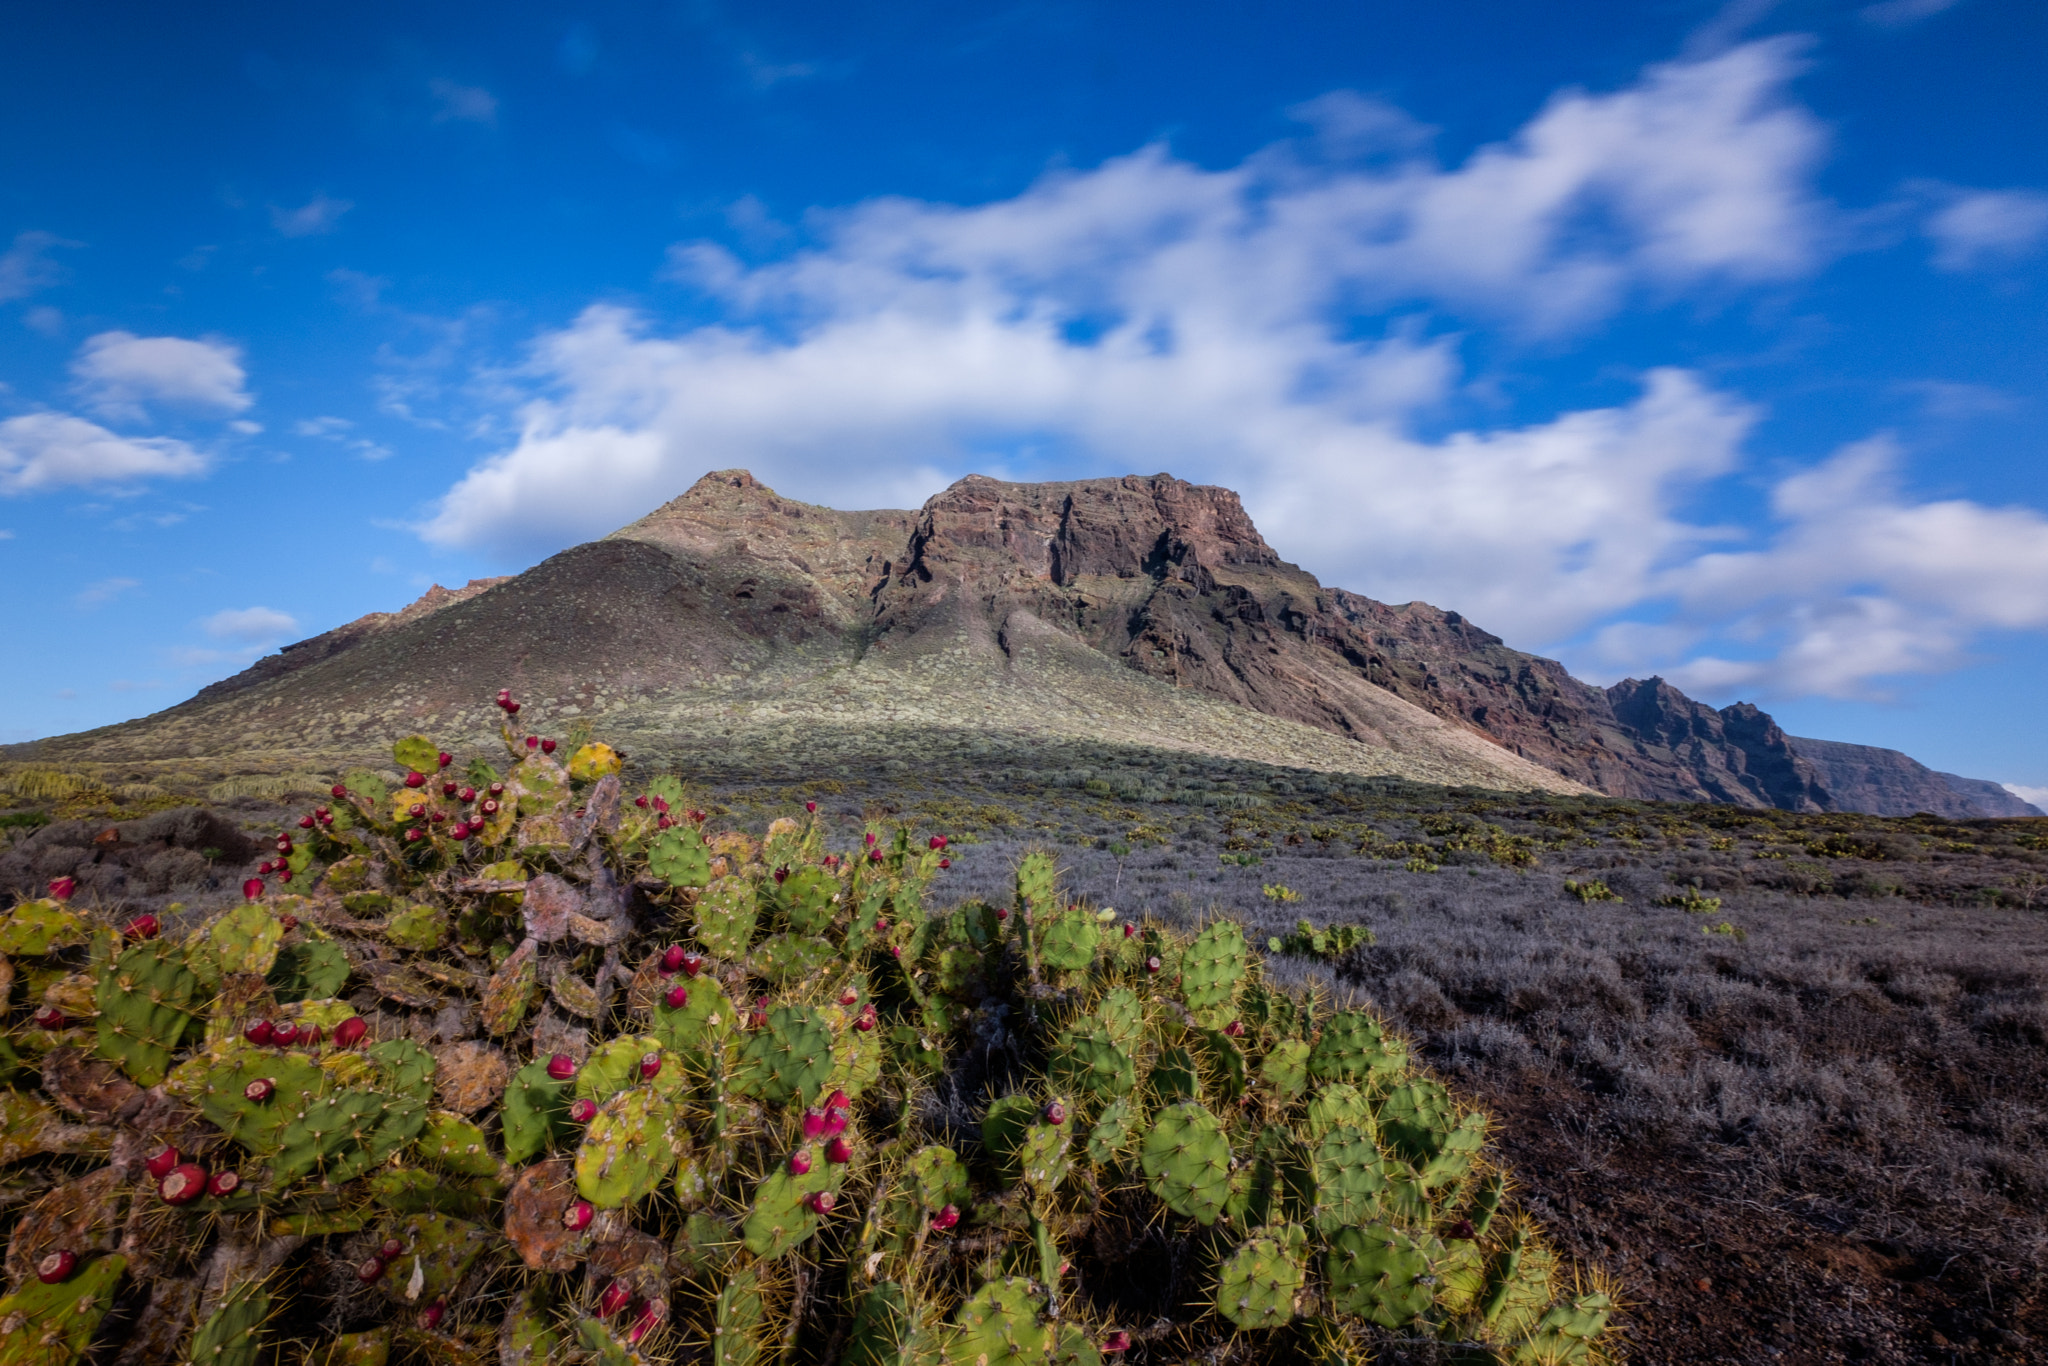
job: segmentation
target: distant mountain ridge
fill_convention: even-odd
[[[396,727],[456,737],[489,734],[499,719],[487,699],[501,685],[539,704],[550,724],[578,715],[655,752],[687,735],[696,743],[819,753],[855,733],[918,749],[923,735],[966,744],[1059,739],[1125,744],[1444,783],[1814,810],[1843,808],[1842,792],[1955,795],[1942,776],[1880,763],[1885,781],[1843,786],[1827,776],[1853,767],[1838,745],[1818,759],[1752,705],[1707,708],[1658,678],[1601,688],[1576,680],[1557,662],[1514,650],[1456,613],[1417,603],[1394,606],[1322,584],[1266,544],[1233,492],[1160,475],[1022,485],[969,475],[913,511],[839,511],[782,498],[744,471],[719,471],[627,528],[551,557],[523,574],[431,592],[398,614],[374,614],[291,647],[161,713],[115,726],[12,748],[17,755],[100,759],[267,753],[368,754]]]

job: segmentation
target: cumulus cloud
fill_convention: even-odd
[[[270,214],[274,229],[285,237],[298,237],[324,234],[334,230],[342,216],[354,206],[352,201],[332,198],[320,192],[300,208],[288,209],[272,204]]]
[[[27,231],[18,233],[9,249],[0,255],[0,303],[26,297],[63,279],[63,268],[48,255],[52,247],[73,245],[47,232]]]
[[[1935,264],[1943,269],[1957,271],[1997,264],[2026,254],[2048,240],[2048,193],[2031,190],[1957,191],[1946,204],[1929,214],[1925,227],[1936,247]]]
[[[1428,157],[1429,130],[1364,96],[1326,97],[1296,111],[1314,133],[1218,171],[1193,166],[1155,145],[1090,170],[1055,173],[1014,198],[966,208],[890,198],[811,218],[813,245],[754,265],[705,241],[674,247],[666,273],[717,302],[725,319],[663,335],[637,313],[603,304],[534,343],[518,441],[468,471],[420,528],[429,541],[531,555],[616,528],[711,470],[742,465],[787,493],[842,507],[910,506],[969,469],[1014,477],[1162,470],[1239,489],[1270,539],[1326,579],[1393,601],[1421,598],[1456,607],[1527,645],[1691,663],[1741,685],[1853,688],[1869,671],[1940,667],[1978,626],[2031,619],[2029,607],[1987,615],[1977,571],[2012,572],[2031,512],[1915,503],[1837,462],[1811,476],[1855,487],[1853,529],[1797,482],[1780,489],[1779,520],[1759,542],[1687,516],[1694,494],[1741,469],[1753,407],[1681,369],[1650,370],[1617,402],[1533,421],[1431,434],[1465,386],[1458,336],[1429,321],[1447,314],[1553,339],[1605,317],[1634,298],[1798,276],[1831,250],[1831,214],[1809,189],[1825,136],[1784,90],[1801,65],[1797,43],[1772,39],[1652,68],[1625,90],[1560,93],[1512,137],[1446,167]],[[1940,551],[1873,579],[1827,568],[1811,593],[1786,597],[1784,576],[1850,545],[1872,566],[1885,536],[1947,516],[1972,524],[1982,564],[1944,568]],[[1754,659],[1722,646],[1732,621],[1757,642]],[[1830,673],[1830,631],[1856,645]]]
[[[2043,812],[2048,812],[2048,787],[2030,786],[2008,783],[2001,785],[2009,792]]]
[[[290,614],[262,606],[253,606],[248,608],[222,610],[205,619],[201,624],[206,634],[216,639],[252,643],[274,639],[296,630],[299,622]]]
[[[241,413],[253,405],[239,349],[223,342],[169,337],[140,337],[124,331],[110,331],[88,338],[70,365],[76,388],[88,405],[105,416],[138,421],[146,404],[154,402],[227,414]]]
[[[428,85],[438,104],[433,121],[437,123],[453,121],[471,122],[489,126],[495,126],[499,101],[490,91],[480,87],[464,86],[444,78],[434,78]]]
[[[139,580],[122,577],[110,577],[93,583],[73,596],[74,604],[83,610],[91,610],[112,601],[120,595],[141,585]]]
[[[93,423],[71,415],[45,412],[28,414],[0,421],[0,495],[17,495],[68,486],[129,483],[153,477],[192,477],[205,473],[211,463],[206,455],[184,442],[168,438],[123,437]]]

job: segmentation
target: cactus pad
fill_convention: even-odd
[[[775,1104],[814,1103],[833,1068],[832,1039],[816,1010],[799,1006],[777,1006],[768,1011],[765,1025],[753,1032],[743,1048],[741,1066],[733,1082],[737,1088]]]
[[[704,888],[710,880],[710,864],[709,855],[697,830],[691,827],[680,827],[659,833],[647,848],[650,872],[677,888]]]
[[[1230,1148],[1221,1123],[1196,1101],[1176,1103],[1161,1111],[1144,1138],[1139,1159],[1152,1191],[1173,1210],[1204,1224],[1213,1223],[1222,1210],[1229,1188]]]
[[[1407,1054],[1405,1046],[1387,1037],[1381,1025],[1368,1014],[1354,1011],[1339,1013],[1330,1019],[1312,1048],[1308,1064],[1310,1073],[1318,1079],[1356,1081],[1377,1073],[1398,1072],[1406,1066]]]
[[[1297,1225],[1284,1225],[1256,1231],[1221,1268],[1215,1299],[1217,1310],[1241,1329],[1268,1329],[1283,1326],[1295,1317],[1296,1301],[1306,1282],[1305,1251],[1308,1235]]]
[[[1407,1326],[1429,1309],[1433,1299],[1428,1257],[1415,1239],[1383,1224],[1341,1229],[1330,1240],[1326,1263],[1331,1299],[1338,1309],[1395,1330]]]
[[[678,1155],[673,1111],[668,1101],[650,1088],[640,1087],[618,1093],[603,1103],[589,1125],[576,1157],[577,1188],[583,1197],[602,1210],[626,1206],[656,1191],[674,1166]]]
[[[111,1306],[128,1261],[122,1255],[110,1254],[85,1263],[66,1280],[50,1285],[28,1276],[18,1291],[0,1299],[0,1366],[66,1366],[82,1358],[100,1323]]]
[[[1199,1021],[1214,1028],[1235,1017],[1234,1000],[1246,970],[1247,956],[1242,929],[1230,921],[1217,921],[1199,933],[1186,949],[1181,962],[1183,1000]]]
[[[984,1363],[988,1366],[1020,1366],[1024,1362],[1044,1361],[1052,1342],[1040,1318],[1041,1304],[1027,1280],[1014,1276],[988,1283],[962,1304],[957,1313],[946,1344],[947,1362]]]
[[[1132,1060],[1112,1039],[1108,1031],[1099,1024],[1089,1021],[1070,1027],[1058,1037],[1050,1057],[1050,1072],[1056,1084],[1077,1091],[1084,1091],[1106,1100],[1130,1094],[1137,1085],[1137,1074]]]
[[[150,1087],[165,1079],[173,1055],[193,1018],[187,1008],[199,983],[177,950],[159,940],[140,943],[122,952],[114,961],[111,972],[101,978],[96,989],[98,1052],[117,1063],[139,1084]]]
[[[694,910],[696,939],[708,953],[721,958],[737,959],[745,956],[755,931],[757,912],[757,900],[753,884],[742,877],[726,876],[711,882],[699,895]]]

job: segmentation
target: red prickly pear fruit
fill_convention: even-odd
[[[869,851],[868,860],[871,864],[880,864],[883,860],[883,854],[879,849]]]
[[[557,1053],[551,1056],[546,1070],[549,1077],[556,1081],[565,1081],[570,1079],[576,1074],[577,1065],[574,1059],[566,1054]]]
[[[444,781],[441,790],[444,797],[454,797],[460,789],[454,781]]]
[[[653,808],[662,815],[669,815],[671,810],[669,803],[662,797],[654,794],[651,798]]]
[[[573,1232],[579,1232],[588,1227],[594,1219],[594,1208],[589,1201],[580,1199],[571,1203],[563,1216],[563,1225]]]
[[[942,858],[939,862],[939,867],[942,869],[950,869],[950,858]]]
[[[75,878],[68,876],[62,876],[50,880],[46,886],[50,897],[61,902],[67,900],[75,894],[79,884]]]
[[[843,1105],[828,1105],[825,1111],[826,1133],[830,1135],[837,1135],[844,1132],[850,1120],[850,1110]]]
[[[1448,1236],[1455,1239],[1470,1240],[1475,1236],[1475,1228],[1470,1218],[1461,1218],[1447,1230]]]
[[[386,1260],[377,1256],[372,1256],[359,1264],[356,1273],[360,1282],[371,1285],[383,1277],[386,1269]]]
[[[274,1080],[266,1078],[258,1078],[248,1083],[244,1089],[245,1099],[258,1103],[268,1102],[275,1096],[276,1088]]]
[[[891,923],[885,918],[877,917],[874,928],[876,933],[887,933]]]
[[[481,812],[487,816],[496,814],[500,808],[500,803],[493,799],[486,799],[481,805]]]
[[[589,1124],[595,1117],[598,1111],[597,1103],[587,1098],[580,1098],[571,1103],[569,1114],[572,1121],[579,1124]]]
[[[860,1032],[872,1032],[877,1026],[877,1018],[873,1005],[869,1003],[862,1011],[855,1021],[855,1028]]]
[[[159,1181],[159,1191],[161,1198],[167,1203],[175,1206],[185,1204],[199,1197],[206,1190],[207,1176],[204,1169],[195,1164],[184,1163],[175,1167]]]
[[[316,1049],[320,1047],[323,1041],[322,1029],[318,1026],[310,1026],[305,1029],[300,1039],[301,1045],[309,1049]]]
[[[642,1080],[650,1080],[659,1075],[662,1067],[662,1058],[658,1052],[650,1052],[642,1056],[639,1062],[639,1075]]]
[[[781,866],[776,869],[773,875],[775,882],[779,886],[786,882],[790,871],[787,866]]]
[[[670,817],[664,814],[657,817],[657,828],[661,830],[668,830],[674,823]]]
[[[1047,1122],[1056,1126],[1063,1124],[1068,1115],[1065,1106],[1056,1100],[1046,1106],[1043,1113]]]
[[[666,1003],[669,1009],[676,1010],[684,1009],[688,1005],[689,995],[687,987],[679,983],[670,989],[665,998]]]
[[[1132,1343],[1128,1333],[1121,1329],[1110,1333],[1103,1339],[1100,1350],[1106,1354],[1120,1354],[1129,1350]]]
[[[290,883],[293,879],[294,873],[288,868],[281,868],[276,875],[279,881],[286,884]]]
[[[158,917],[152,914],[145,914],[130,921],[123,931],[124,937],[136,939],[151,939],[157,937],[161,927]]]
[[[437,763],[439,768],[444,769],[448,768],[453,762],[453,755],[447,752],[440,752],[437,756]]]
[[[856,990],[850,986],[839,995],[838,1001],[841,1006],[850,1007],[858,1003],[859,998]]]
[[[464,841],[469,837],[470,829],[467,824],[460,822],[450,828],[449,834],[451,838],[457,841]]]
[[[37,1027],[49,1031],[53,1031],[63,1028],[66,1023],[66,1017],[60,1009],[54,1006],[45,1006],[34,1013],[32,1020]]]
[[[542,739],[540,747],[544,754],[552,754],[555,750],[557,746],[557,742],[553,739]]]
[[[878,837],[871,832],[864,835],[864,844],[868,847],[872,848],[878,843]]]
[[[791,1174],[799,1176],[807,1175],[812,1169],[812,1160],[807,1150],[799,1150],[791,1155],[788,1161],[788,1169]]]
[[[826,1147],[826,1156],[829,1162],[843,1165],[851,1162],[853,1154],[851,1147],[843,1137],[834,1137]]]
[[[412,818],[417,819],[425,815],[427,807],[423,803],[418,803],[411,806],[408,810],[408,816]]]
[[[805,1111],[803,1118],[804,1137],[809,1141],[825,1136],[827,1129],[827,1122],[824,1114],[820,1109],[813,1108]]]
[[[525,745],[530,750],[537,749],[540,743],[539,736],[530,735],[525,738]]]
[[[900,959],[902,954],[901,946],[891,944],[890,949],[891,956]]]
[[[57,1284],[69,1278],[77,1267],[78,1259],[75,1253],[66,1249],[51,1252],[39,1260],[36,1266],[36,1276],[42,1284]]]
[[[949,1204],[931,1218],[930,1225],[934,1230],[943,1232],[953,1228],[959,1223],[960,1213],[955,1205]]]
[[[300,1034],[299,1028],[294,1022],[284,1021],[273,1026],[273,1042],[280,1047],[288,1047],[299,1040]]]
[[[506,704],[505,709],[507,712],[508,716],[515,716],[521,708],[521,704],[515,701]]]
[[[598,1307],[601,1317],[612,1317],[627,1307],[633,1298],[631,1284],[623,1278],[614,1278],[601,1294]]]
[[[407,830],[405,834],[405,838],[408,843],[417,842],[425,838],[425,831],[416,827]]]
[[[273,870],[274,866],[271,861],[266,860],[259,864],[257,870],[258,874],[268,876]]]
[[[505,789],[503,782],[493,782],[489,787],[490,796],[502,796]]]
[[[645,1336],[652,1332],[666,1319],[668,1309],[666,1300],[655,1298],[644,1302],[627,1336],[628,1344],[637,1346]]]
[[[302,816],[298,824],[303,829],[312,829],[316,823],[316,819],[313,815]]]
[[[447,813],[438,810],[433,812],[429,818],[431,822],[437,824],[444,823],[447,819]]]
[[[836,1109],[845,1110],[850,1109],[850,1099],[842,1089],[836,1089],[825,1101],[826,1110]]]
[[[463,786],[457,794],[459,801],[465,804],[473,802],[476,798],[476,791],[473,787]]]
[[[1242,1037],[1245,1031],[1242,1022],[1234,1020],[1224,1027],[1223,1032],[1227,1037],[1235,1038]]]
[[[395,1238],[389,1238],[381,1245],[378,1255],[387,1261],[394,1259],[403,1252],[403,1244]]]
[[[428,1306],[420,1315],[419,1320],[421,1327],[430,1331],[436,1329],[444,1318],[446,1311],[446,1301],[441,1299]]]
[[[423,787],[426,781],[425,775],[417,771],[409,771],[403,783],[406,787],[412,789],[418,789]]]
[[[1149,956],[1145,961],[1145,968],[1148,973],[1155,974],[1161,970],[1162,962],[1160,958],[1156,956]]]
[[[686,812],[686,816],[692,823],[701,824],[706,821],[707,817],[705,813],[696,809],[692,809]]]
[[[1123,927],[1123,937],[1128,938],[1132,937],[1137,933],[1137,928],[1135,924],[1130,922],[1126,922]]]
[[[684,946],[676,944],[670,946],[664,953],[662,959],[662,968],[666,971],[672,973],[682,968],[688,953]]]
[[[1010,913],[1009,909],[1004,908],[997,908],[995,912],[996,916],[999,921],[1008,920]]]
[[[815,814],[818,808],[817,802],[813,800],[805,802],[805,809],[808,814]]]
[[[268,1019],[260,1019],[245,1027],[244,1036],[249,1043],[259,1046],[267,1046],[274,1042],[275,1034],[275,1027]]]
[[[642,809],[648,809],[650,804],[647,795],[641,795],[635,799],[635,807]]]
[[[348,791],[344,784],[335,784],[330,789],[330,795],[337,799],[345,799],[348,795]]]
[[[160,1180],[181,1163],[181,1156],[175,1146],[168,1146],[147,1160],[144,1166],[151,1177]]]
[[[948,841],[945,836],[935,835],[929,838],[928,845],[929,849],[936,851],[946,849]]]
[[[215,1198],[223,1198],[233,1194],[242,1185],[242,1178],[233,1170],[213,1174],[208,1181],[207,1190],[209,1195]]]
[[[821,1215],[829,1215],[836,1203],[836,1198],[831,1191],[821,1191],[813,1194],[807,1198],[806,1203],[813,1212]]]
[[[351,1016],[335,1026],[333,1040],[336,1047],[344,1049],[352,1048],[366,1036],[369,1028],[367,1022],[360,1017]]]

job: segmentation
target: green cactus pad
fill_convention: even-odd
[[[0,919],[0,954],[11,957],[44,955],[51,952],[84,944],[90,930],[84,918],[52,898],[20,903]]]
[[[659,1189],[678,1158],[674,1111],[668,1101],[650,1088],[637,1088],[619,1093],[602,1103],[588,1127],[576,1158],[577,1188],[583,1197],[602,1210],[630,1205]]]
[[[1358,1088],[1350,1083],[1338,1082],[1319,1087],[1314,1098],[1308,1106],[1305,1118],[1305,1135],[1313,1140],[1319,1140],[1333,1128],[1341,1125],[1361,1129],[1372,1135],[1376,1126],[1373,1105]]]
[[[1052,856],[1044,851],[1036,851],[1026,856],[1019,864],[1015,877],[1017,908],[1034,917],[1051,911],[1055,903],[1055,887],[1057,872]]]
[[[929,1145],[918,1150],[905,1165],[904,1174],[910,1187],[925,1210],[936,1211],[949,1204],[963,1206],[969,1201],[971,1186],[967,1169],[952,1149],[941,1145]]]
[[[1091,1020],[1070,1027],[1058,1036],[1049,1058],[1050,1073],[1056,1085],[1105,1099],[1128,1095],[1137,1087],[1137,1074],[1132,1060],[1112,1039],[1107,1029]]]
[[[457,1175],[477,1177],[496,1176],[501,1166],[491,1151],[481,1128],[458,1115],[437,1110],[428,1116],[415,1146],[421,1161]]]
[[[1018,1276],[989,1282],[961,1305],[945,1343],[945,1359],[949,1366],[1019,1366],[1024,1362],[1044,1362],[1052,1345],[1050,1335],[1041,1320],[1042,1301],[1032,1293],[1031,1283]]]
[[[1294,1319],[1297,1299],[1306,1284],[1305,1252],[1308,1235],[1297,1225],[1284,1225],[1256,1231],[1231,1257],[1220,1270],[1215,1300],[1218,1312],[1243,1329],[1269,1329],[1283,1326]]]
[[[260,976],[268,974],[273,967],[284,933],[283,924],[263,906],[247,904],[227,912],[201,931],[201,945],[188,955],[194,971],[212,986],[224,975],[246,973]]]
[[[709,856],[699,832],[693,827],[683,826],[660,832],[648,846],[649,871],[675,888],[704,888],[710,880]]]
[[[839,881],[823,868],[812,866],[798,868],[791,872],[776,891],[776,901],[792,932],[802,935],[819,935],[830,925],[836,914],[841,893]]]
[[[1448,1093],[1438,1083],[1419,1079],[1394,1088],[1382,1099],[1378,1116],[1380,1134],[1389,1149],[1414,1165],[1425,1187],[1434,1187],[1461,1178],[1469,1169],[1472,1160],[1484,1145],[1486,1129],[1485,1115],[1476,1113],[1460,1118]]]
[[[1103,1108],[1088,1135],[1086,1150],[1089,1162],[1097,1167],[1105,1166],[1128,1151],[1136,1137],[1142,1117],[1136,1105],[1126,1098],[1111,1103]]]
[[[1331,1238],[1325,1264],[1332,1303],[1343,1313],[1353,1314],[1390,1329],[1400,1329],[1413,1322],[1430,1308],[1433,1297],[1428,1256],[1414,1238],[1381,1223],[1340,1230]]]
[[[310,999],[329,999],[339,995],[351,975],[350,961],[339,945],[325,939],[281,946],[267,979],[277,1000],[286,1003]]]
[[[733,1083],[737,1089],[776,1104],[814,1104],[833,1068],[832,1038],[816,1011],[807,1007],[783,1005],[770,1009],[764,1027],[755,1030],[742,1049],[741,1064]]]
[[[1218,921],[1205,928],[1187,947],[1180,962],[1182,999],[1202,1024],[1218,1028],[1236,1016],[1234,1000],[1246,970],[1247,954],[1241,927],[1229,921]]]
[[[424,1105],[432,1100],[435,1059],[424,1048],[408,1039],[393,1039],[377,1043],[364,1052],[377,1071],[383,1088],[400,1095],[408,1096]]]
[[[0,1321],[13,1326],[0,1340],[0,1366],[66,1366],[81,1359],[111,1305],[127,1265],[127,1258],[111,1253],[81,1265],[69,1279],[49,1285],[29,1276],[17,1292],[0,1299]]]
[[[198,1105],[204,1117],[252,1152],[265,1156],[277,1151],[279,1134],[307,1104],[324,1092],[330,1084],[325,1073],[303,1053],[267,1053],[238,1046],[221,1064],[208,1068],[204,1056],[180,1068],[165,1089]],[[273,1082],[277,1092],[269,1102],[251,1102],[244,1093],[249,1084],[262,1078]]]
[[[1135,1054],[1144,1034],[1144,1006],[1138,995],[1127,987],[1118,987],[1102,995],[1093,1012],[1113,1043],[1127,1053]]]
[[[800,933],[792,932],[770,936],[755,947],[748,959],[749,970],[778,987],[818,975],[841,961],[838,950],[828,941]]]
[[[875,1285],[859,1298],[845,1354],[844,1366],[938,1366],[941,1357],[940,1345],[934,1335],[915,1321],[903,1286],[893,1281]]]
[[[320,1366],[387,1366],[390,1356],[392,1334],[389,1327],[360,1332],[339,1334],[324,1352],[312,1359]]]
[[[1398,1072],[1408,1065],[1405,1045],[1387,1037],[1378,1021],[1363,1012],[1342,1012],[1330,1018],[1312,1048],[1309,1060],[1309,1071],[1314,1077],[1324,1080],[1361,1080],[1371,1075]]]
[[[1203,1098],[1200,1072],[1192,1051],[1180,1045],[1160,1050],[1149,1077],[1150,1086],[1162,1103],[1186,1100],[1195,1101]]]
[[[748,1267],[728,1277],[713,1298],[710,1319],[711,1358],[713,1366],[758,1366],[768,1355],[765,1327],[768,1309],[761,1272],[758,1267]]]
[[[414,1099],[371,1090],[345,1089],[311,1101],[278,1132],[272,1165],[273,1177],[280,1185],[315,1173],[328,1184],[339,1185],[382,1165],[416,1139],[426,1123],[426,1106]]]
[[[152,1086],[164,1080],[180,1041],[193,1019],[187,1008],[199,984],[178,950],[160,940],[142,942],[123,951],[113,962],[111,971],[99,980],[95,995],[99,1015],[95,1022],[99,1054],[116,1062],[140,1085]]]
[[[389,918],[384,928],[383,937],[395,946],[417,952],[437,950],[447,939],[450,925],[448,914],[436,906],[426,903],[416,903]]]
[[[823,1161],[822,1155],[813,1151],[812,1171],[802,1176],[794,1175],[785,1168],[772,1173],[755,1188],[754,1202],[741,1228],[742,1242],[753,1255],[769,1259],[780,1257],[810,1237],[821,1223],[820,1218],[805,1202],[811,1196],[837,1187],[843,1167]]]
[[[389,1235],[399,1240],[403,1250],[392,1261],[389,1271],[377,1284],[388,1297],[410,1304],[427,1305],[455,1294],[477,1260],[497,1237],[491,1229],[479,1223],[435,1213],[421,1213],[402,1218],[389,1227]],[[415,1278],[418,1283],[417,1293],[413,1293]]]
[[[263,1330],[271,1313],[271,1295],[258,1284],[244,1283],[229,1292],[199,1329],[192,1342],[190,1360],[194,1363],[210,1363],[216,1366],[257,1366],[263,1355]]]
[[[1363,1130],[1341,1125],[1331,1128],[1314,1151],[1312,1167],[1316,1191],[1316,1221],[1326,1233],[1345,1226],[1360,1224],[1371,1218],[1378,1208],[1380,1193],[1387,1187],[1386,1169],[1378,1148]]]
[[[1071,910],[1047,915],[1038,925],[1040,961],[1048,968],[1066,973],[1086,970],[1092,963],[1101,939],[1100,927],[1092,914],[1080,909]]]
[[[1205,1224],[1213,1223],[1223,1208],[1229,1187],[1230,1147],[1221,1123],[1196,1101],[1173,1104],[1160,1112],[1143,1140],[1139,1159],[1152,1191],[1174,1211]]]
[[[577,1071],[573,1083],[575,1097],[601,1102],[640,1084],[639,1069],[642,1057],[660,1048],[659,1040],[653,1037],[628,1035],[612,1040],[594,1050]],[[672,1085],[678,1079],[670,1076],[669,1080]]]
[[[695,978],[667,978],[658,990],[653,1013],[653,1032],[663,1046],[677,1054],[688,1065],[702,1071],[713,1053],[722,1053],[740,1034],[738,1011],[718,980],[706,974]],[[688,992],[685,1005],[678,1009],[667,1006],[667,992],[678,984]]]
[[[499,1359],[502,1366],[549,1366],[564,1355],[564,1342],[559,1329],[557,1314],[547,1287],[535,1286],[522,1291],[513,1304],[501,1326],[499,1337]]]
[[[572,1081],[555,1081],[547,1073],[548,1059],[541,1058],[520,1069],[509,1082],[503,1104],[503,1134],[507,1161],[521,1165],[565,1139],[572,1129],[567,1112],[572,1096]]]
[[[710,883],[699,895],[694,911],[695,937],[708,953],[721,958],[740,959],[746,955],[756,928],[757,902],[753,884],[741,876],[729,875]]]

